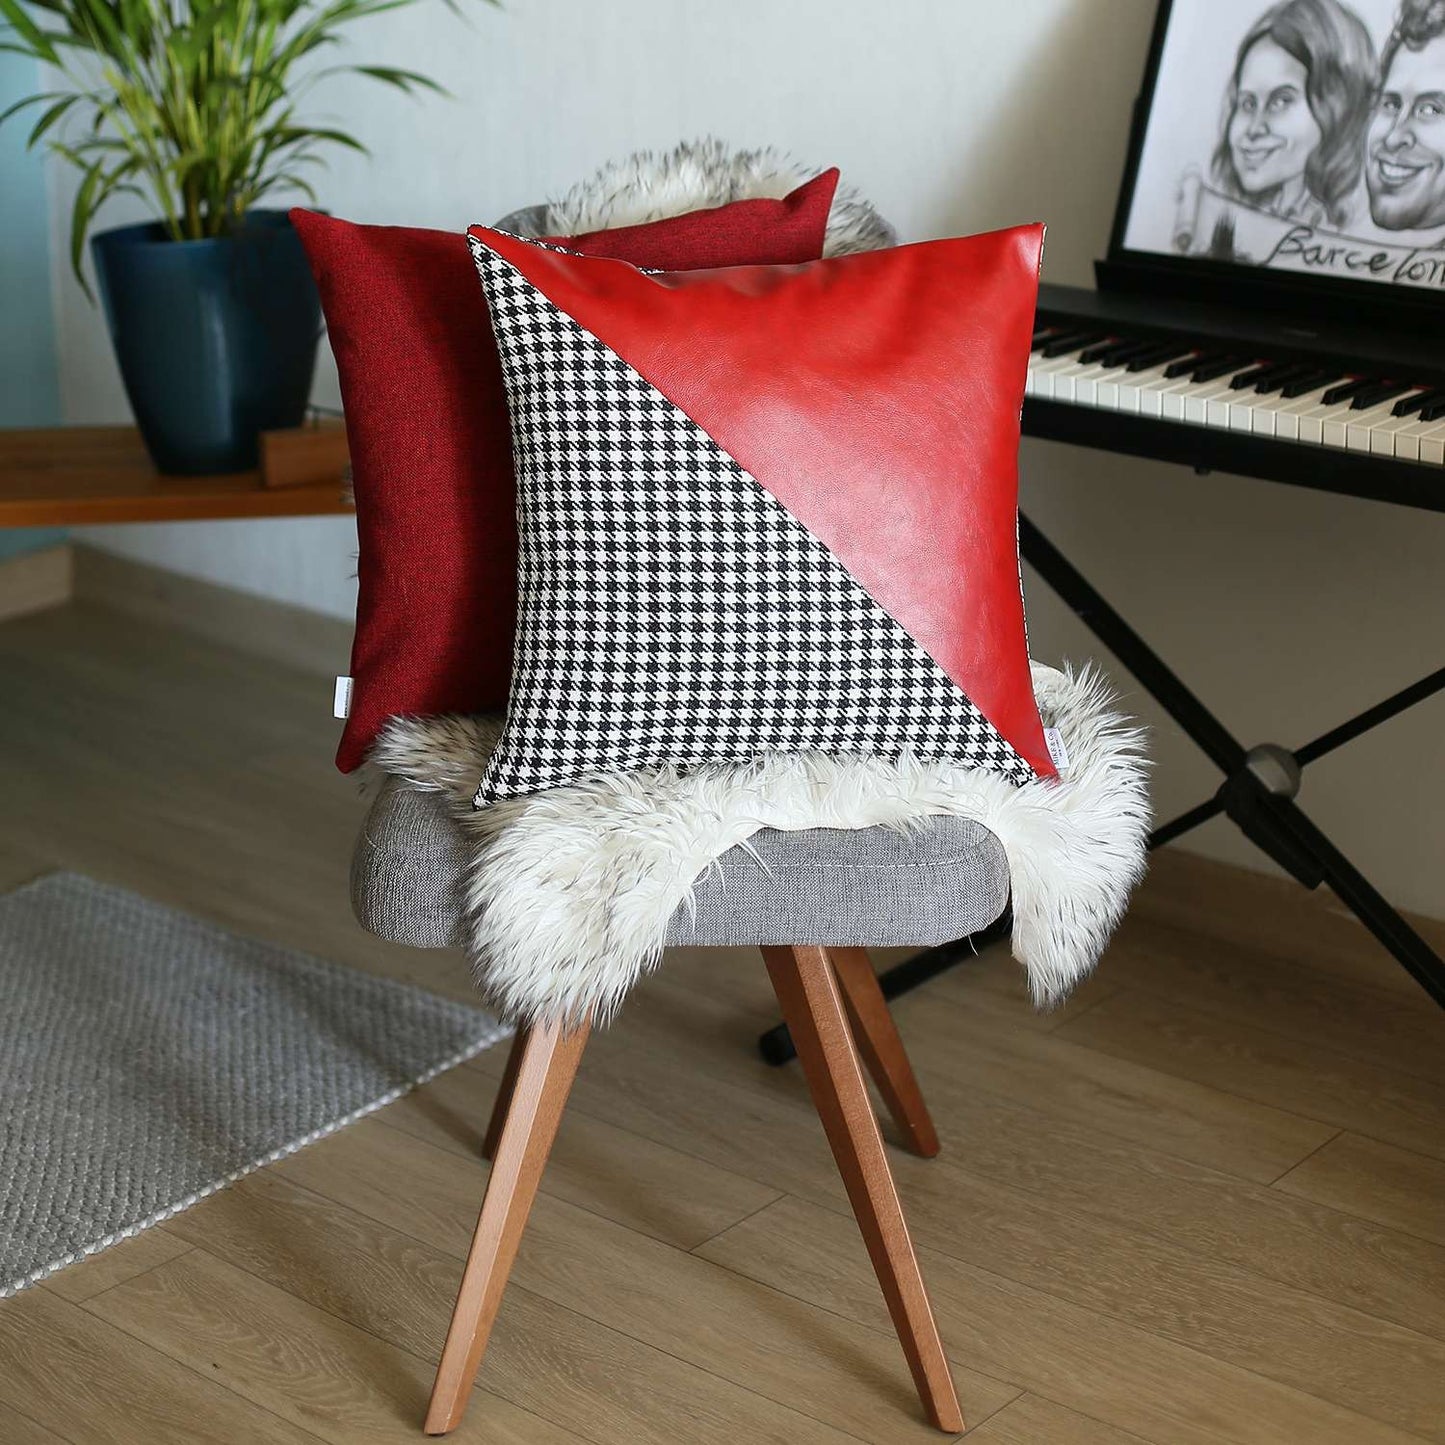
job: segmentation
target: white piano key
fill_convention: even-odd
[[[1375,431],[1398,418],[1394,417],[1394,406],[1403,397],[1393,397],[1378,405],[1355,413],[1346,424],[1345,445],[1347,449],[1363,452],[1374,451],[1372,438]],[[1416,394],[1407,392],[1406,396]]]
[[[1030,366],[1030,374],[1034,383],[1034,394],[1046,398],[1052,398],[1054,393],[1053,380],[1054,375],[1074,364],[1074,358],[1067,356],[1055,358],[1041,359]]]
[[[1274,403],[1279,399],[1271,395],[1261,395],[1250,390],[1242,394],[1244,399],[1232,401],[1229,406],[1228,423],[1230,429],[1241,432],[1256,432],[1256,415],[1262,412],[1266,415],[1272,415]],[[1272,420],[1265,434],[1273,434]]]
[[[1117,385],[1117,394],[1114,398],[1115,409],[1134,414],[1141,412],[1144,391],[1162,384],[1172,384],[1172,380],[1165,377],[1166,365],[1161,365],[1121,378]]]
[[[1119,387],[1123,379],[1129,376],[1127,366],[1117,365],[1109,368],[1095,380],[1094,387],[1093,405],[1100,409],[1111,410],[1117,409]]]
[[[1346,400],[1331,414],[1321,419],[1320,444],[1344,450],[1346,445],[1348,425],[1361,414],[1354,410],[1351,402]]]
[[[1078,377],[1092,370],[1090,366],[1083,365],[1075,357],[1069,365],[1052,373],[1053,400],[1071,403],[1075,400],[1075,385]]]
[[[1421,462],[1439,466],[1445,466],[1445,421],[1437,422],[1433,429],[1423,434],[1420,438],[1419,446]]]
[[[1075,379],[1074,400],[1076,405],[1091,406],[1097,405],[1098,387],[1101,381],[1115,377],[1123,368],[1108,366],[1096,362]]]
[[[1320,406],[1325,392],[1338,384],[1337,380],[1332,380],[1319,387],[1296,398],[1281,398],[1281,404],[1276,410],[1274,416],[1274,435],[1283,440],[1300,440],[1299,420],[1303,414]]]
[[[1113,384],[1117,386],[1119,377],[1129,375],[1129,368],[1118,366],[1101,366],[1092,377],[1080,377],[1074,389],[1074,395],[1080,406],[1104,406],[1104,388]]]
[[[1241,367],[1227,375],[1199,385],[1185,395],[1184,421],[1205,425],[1209,420],[1209,406],[1212,401],[1224,400],[1225,406],[1232,393],[1230,383],[1232,376],[1245,369]]]
[[[1396,455],[1396,436],[1402,430],[1416,423],[1419,419],[1415,413],[1406,416],[1398,417],[1391,416],[1388,420],[1371,429],[1369,450],[1375,455],[1392,456]]]
[[[1162,419],[1165,415],[1171,397],[1180,397],[1192,384],[1187,377],[1165,378],[1159,383],[1140,390],[1140,414]],[[1182,399],[1177,410],[1174,414],[1176,418],[1182,418]]]
[[[1395,431],[1394,436],[1396,457],[1403,460],[1416,461],[1422,460],[1421,442],[1424,437],[1445,425],[1438,421],[1427,421],[1415,416],[1410,419],[1408,424]]]

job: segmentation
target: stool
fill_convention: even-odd
[[[930,946],[981,931],[1000,917],[1010,901],[1007,860],[999,840],[977,821],[937,815],[904,832],[882,827],[785,832],[766,828],[727,852],[694,885],[692,905],[678,907],[668,928],[670,945],[759,946],[927,1415],[938,1429],[958,1433],[965,1426],[867,1090],[864,1070],[871,1075],[908,1148],[926,1158],[938,1153],[937,1135],[865,949],[871,946]],[[586,1022],[570,1027],[550,1022],[517,1031],[483,1148],[493,1165],[425,1420],[428,1434],[446,1434],[462,1416],[589,1032]],[[352,904],[363,927],[383,938],[417,947],[447,947],[463,942],[462,886],[468,855],[464,835],[439,795],[390,778],[372,802],[352,864]]]

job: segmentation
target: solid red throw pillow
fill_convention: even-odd
[[[800,264],[657,275],[474,227],[470,233],[499,347],[515,435],[521,557],[517,658],[505,729],[477,791],[478,806],[607,773],[747,760],[774,751],[943,759],[1000,773],[1018,784],[1055,775],[1031,685],[1017,551],[1017,454],[1044,229],[1040,225]]]
[[[497,710],[507,703],[516,615],[517,538],[509,421],[493,335],[464,236],[443,230],[357,225],[298,208],[290,212],[316,276],[340,378],[352,467],[359,537],[357,617],[351,664],[351,706],[336,759],[343,772],[359,766],[388,717]],[[568,241],[643,266],[681,271],[759,262],[794,263],[820,257],[838,171],[826,171],[781,200],[752,200]]]

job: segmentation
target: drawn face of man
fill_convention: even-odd
[[[1445,38],[1443,34],[1416,51],[1403,44],[1396,50],[1383,83],[1368,135],[1366,176],[1372,216],[1377,225],[1390,230],[1427,229],[1445,224]]]
[[[1307,72],[1304,66],[1267,37],[1250,46],[1239,71],[1237,96],[1228,127],[1228,141],[1235,171],[1244,190],[1251,195],[1274,189],[1301,175],[1323,134],[1310,109],[1306,95]]]

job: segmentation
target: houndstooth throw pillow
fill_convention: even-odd
[[[518,490],[519,605],[513,681],[505,728],[475,796],[478,806],[608,773],[751,759],[773,751],[948,758],[1026,781],[1048,766],[1038,738],[1008,739],[947,670],[800,517],[684,408],[553,297],[551,290],[585,308],[612,282],[665,311],[682,278],[648,276],[618,262],[586,260],[476,227],[470,239],[496,334],[510,411]],[[581,268],[584,302],[556,283],[557,267]],[[1010,543],[1014,599],[1022,634],[1015,543]],[[1028,348],[1026,329],[1014,379],[1020,392]],[[811,267],[738,269],[796,274]],[[700,273],[726,288],[728,272]],[[545,256],[552,284],[533,270]],[[734,373],[734,385],[746,389],[754,378]]]

